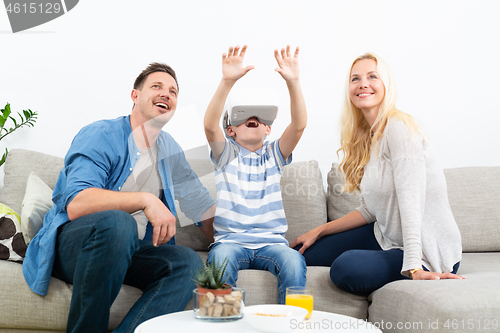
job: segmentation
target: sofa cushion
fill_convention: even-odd
[[[498,277],[500,273],[500,253],[464,253],[458,273],[466,277],[466,280],[453,280],[415,281],[407,280],[392,282],[371,294],[369,299],[372,303],[369,308],[369,321],[381,325],[383,320],[387,331],[404,332],[461,332],[498,331],[498,315],[500,311],[500,288],[498,288]],[[493,322],[496,318],[497,322],[496,330],[493,327]],[[490,329],[484,329],[489,324]],[[393,329],[388,329],[390,324]],[[399,322],[401,327],[397,328]]]
[[[461,233],[462,237],[462,246],[464,252],[488,251],[500,251],[500,205],[497,204],[500,197],[500,167],[463,167],[463,168],[444,169],[447,182],[448,194],[450,204],[452,211]]]
[[[286,238],[290,243],[297,237],[310,230],[326,222],[326,199],[320,170],[316,161],[304,161],[302,162],[294,162],[284,168],[280,184],[281,188],[283,203],[288,224],[288,230],[286,234]],[[191,223],[179,209],[178,216],[176,238],[176,243],[180,245],[187,246],[198,251],[207,251],[210,243],[200,230]],[[203,160],[188,160],[192,168],[198,175],[203,185],[207,187],[211,195],[216,198],[215,182],[212,162],[208,159]]]
[[[281,188],[284,208],[288,224],[288,230],[286,234],[286,239],[290,242],[294,241],[297,237],[327,222],[326,197],[320,168],[315,160],[292,163],[284,168],[280,184]]]
[[[6,205],[0,204],[0,259],[4,260],[19,261],[23,261],[27,247],[21,231],[20,218],[18,214]]]
[[[328,221],[333,221],[346,215],[360,206],[360,202],[361,194],[347,193],[343,191],[344,181],[343,173],[338,169],[339,165],[338,163],[333,163],[330,171],[327,176],[327,199]]]
[[[178,201],[175,202],[177,215],[176,228],[176,244],[186,246],[198,251],[207,251],[210,244],[209,240],[205,236],[198,227],[194,226],[192,221],[184,215],[184,214],[180,209]],[[195,171],[203,185],[209,190],[210,194],[213,198],[216,198],[216,193],[214,171],[212,162],[208,159],[190,159],[188,161],[194,171]]]
[[[56,278],[51,278],[47,295],[43,297],[32,292],[24,281],[21,264],[5,261],[0,261],[0,275],[2,279],[0,286],[0,294],[2,298],[0,305],[0,332],[3,328],[33,330],[32,332],[41,332],[45,330],[54,331],[65,331],[72,293],[72,286]],[[136,301],[142,296],[141,290],[127,285],[123,285],[111,308],[109,327],[110,332],[116,328]]]
[[[25,196],[22,203],[21,222],[21,226],[25,242],[29,244],[38,231],[42,224],[45,214],[49,211],[53,204],[52,199],[52,189],[47,185],[33,172],[29,176],[27,183]]]
[[[22,207],[22,203],[25,193],[28,178],[32,171],[36,173],[39,177],[44,182],[52,189],[54,188],[60,171],[64,164],[63,158],[29,150],[19,149],[10,150],[4,165],[4,187],[0,195],[0,201],[13,209],[14,211],[21,212]]]
[[[307,285],[313,287],[314,291],[314,310],[336,313],[366,320],[368,313],[368,302],[367,297],[363,296],[354,295],[338,288],[332,283],[329,274],[330,267],[309,266],[307,269]],[[279,302],[277,282],[277,278],[271,273],[267,271],[249,269],[238,272],[237,286],[245,290],[245,304],[248,306],[262,304],[276,304]],[[203,260],[206,260],[208,253],[204,251],[197,252]],[[188,310],[192,309],[191,301],[186,308]]]

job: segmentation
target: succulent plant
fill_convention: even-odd
[[[229,262],[227,257],[220,265],[214,261],[208,264],[204,262],[202,267],[195,273],[195,278],[192,280],[195,282],[201,287],[209,289],[220,289],[224,287],[229,275],[223,280],[226,270],[228,264]]]

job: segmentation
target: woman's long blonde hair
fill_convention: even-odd
[[[389,118],[396,117],[405,122],[412,132],[417,128],[416,124],[411,116],[396,109],[395,104],[397,96],[397,90],[392,72],[387,64],[379,57],[372,53],[366,53],[354,60],[349,71],[347,79],[345,96],[340,123],[341,127],[341,146],[337,153],[338,154],[341,150],[344,156],[338,169],[345,174],[345,181],[344,190],[347,192],[355,192],[360,191],[360,185],[364,172],[364,168],[370,159],[371,149],[377,145],[378,140],[382,137]],[[371,128],[363,115],[363,112],[352,103],[349,94],[350,79],[352,67],[359,61],[365,59],[370,59],[375,61],[377,65],[377,71],[385,87],[385,93],[376,119]],[[376,131],[372,130],[376,127]]]

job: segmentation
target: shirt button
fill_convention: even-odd
[[[140,152],[137,152],[137,155],[140,156]]]
[[[118,191],[122,190],[121,189],[121,187],[118,187]]]
[[[130,168],[129,171],[132,171],[134,169]]]

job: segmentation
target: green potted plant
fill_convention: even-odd
[[[18,129],[24,126],[33,127],[36,121],[38,113],[34,111],[29,110],[23,110],[23,115],[17,112],[20,118],[20,121],[16,121],[16,119],[11,116],[11,108],[8,102],[5,107],[0,110],[0,141],[6,136]],[[8,150],[6,147],[5,152],[0,160],[0,166],[4,164],[8,154]],[[14,126],[9,128],[5,127],[6,123],[9,119],[13,122]]]
[[[241,309],[244,299],[244,292],[242,289],[234,288],[226,282],[229,276],[224,279],[224,277],[228,263],[228,257],[220,265],[215,262],[208,264],[204,263],[202,267],[196,272],[194,280],[198,286],[193,292],[193,306],[195,313],[195,317],[200,319],[229,317],[234,318],[240,318],[243,316]]]
[[[228,257],[219,265],[218,263],[214,262],[207,264],[204,262],[202,267],[195,273],[195,277],[193,280],[196,282],[198,291],[201,294],[206,294],[207,292],[211,292],[215,295],[216,294],[230,294],[232,285],[226,284],[226,282],[229,277],[229,275],[224,280],[224,276],[227,268],[228,262]]]

